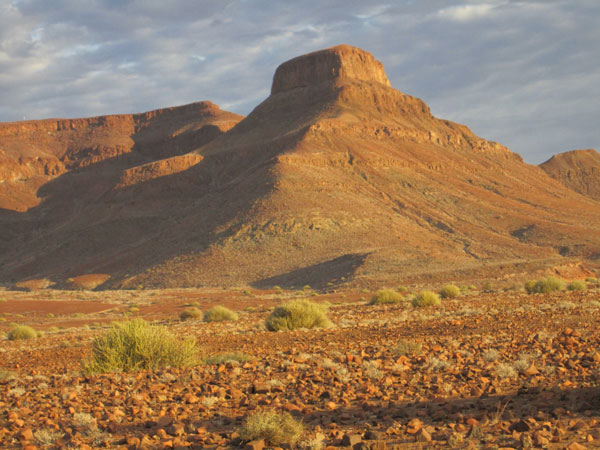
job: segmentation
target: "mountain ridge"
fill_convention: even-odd
[[[523,271],[573,263],[581,258],[593,262],[600,253],[600,211],[597,203],[570,190],[500,144],[477,137],[465,126],[433,117],[425,102],[390,87],[382,64],[366,51],[347,46],[339,46],[302,56],[282,64],[275,73],[271,95],[232,128],[187,152],[135,165],[114,174],[99,198],[85,205],[88,216],[98,218],[92,225],[78,214],[65,229],[57,219],[56,234],[43,234],[34,242],[28,242],[25,235],[18,237],[24,248],[9,247],[10,266],[0,273],[2,278],[46,277],[58,281],[88,273],[107,273],[111,277],[102,287],[159,287],[290,284],[299,282],[322,287],[339,282],[388,283],[393,279],[456,278],[475,274],[498,277],[520,277]],[[93,229],[95,238],[83,238]]]

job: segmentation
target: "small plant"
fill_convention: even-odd
[[[104,335],[95,339],[92,345],[92,354],[90,359],[84,363],[84,370],[89,373],[102,373],[120,371],[150,370],[169,366],[180,367],[190,366],[197,362],[197,354],[195,339],[179,340],[165,328],[150,324],[142,319],[135,319],[130,321],[114,323],[109,331]]]
[[[191,307],[186,309],[181,312],[179,317],[181,321],[192,320],[190,319],[197,320],[202,318],[202,311],[195,307]]]
[[[500,378],[513,378],[517,376],[517,372],[513,366],[507,363],[502,363],[497,366],[496,371],[496,375]]]
[[[369,303],[370,305],[385,304],[394,304],[399,302],[403,300],[402,294],[391,289],[383,289],[376,292],[375,294],[371,299]]]
[[[215,306],[204,313],[203,319],[205,322],[226,321],[234,321],[238,320],[238,314],[231,310],[223,306],[217,305],[219,306]]]
[[[212,365],[230,363],[244,363],[252,360],[253,357],[244,353],[240,352],[230,352],[228,353],[223,353],[207,357],[203,359],[203,363],[208,365]]]
[[[33,339],[38,337],[38,332],[33,328],[29,326],[25,325],[15,325],[7,334],[7,338],[10,340],[20,340]]]
[[[306,300],[300,300],[295,300],[279,306],[275,308],[266,321],[266,326],[269,331],[292,330],[303,328],[328,328],[333,325],[326,315],[328,309],[328,305],[316,303]]]
[[[484,351],[482,355],[482,358],[487,362],[492,362],[498,359],[498,358],[500,354],[498,350],[494,349],[489,349],[485,351]]]
[[[60,432],[50,428],[43,428],[38,430],[34,433],[34,437],[37,443],[43,446],[49,446],[54,444],[57,440],[61,438],[63,434]]]
[[[525,288],[528,293],[547,293],[564,290],[565,288],[565,282],[555,277],[549,276],[550,277],[543,278],[534,282],[529,281],[525,284]]]
[[[460,288],[455,285],[451,284],[448,284],[443,287],[440,291],[440,296],[444,299],[452,299],[457,297],[460,296],[461,292]]]
[[[570,282],[567,287],[569,291],[579,291],[584,290],[586,289],[586,285],[584,282],[577,280]]]
[[[304,434],[304,429],[303,425],[286,412],[280,413],[273,411],[259,411],[251,414],[247,417],[238,432],[241,440],[246,442],[260,439],[264,439],[266,445],[271,446],[289,446],[293,448]]]
[[[422,343],[405,339],[401,339],[391,350],[394,356],[398,356],[416,354],[420,353],[422,349]]]
[[[431,291],[422,291],[416,295],[412,302],[414,307],[437,306],[441,305],[441,300],[437,294]]]

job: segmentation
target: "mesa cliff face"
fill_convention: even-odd
[[[186,153],[203,145],[229,129],[240,120],[241,116],[221,110],[211,102],[200,102],[178,107],[161,109],[144,113],[103,116],[80,119],[53,119],[8,123],[0,123],[0,208],[11,210],[24,211],[39,204],[38,189],[50,180],[68,172],[75,171],[109,160],[120,158],[143,163]]]
[[[600,154],[592,148],[585,150],[575,150],[558,154],[553,156],[547,161],[541,164],[540,167],[553,178],[559,181],[570,189],[592,198],[600,201]]]
[[[37,232],[22,230],[5,243],[3,279],[46,277],[58,281],[88,273],[111,274],[104,287],[212,286],[250,284],[259,286],[303,284],[319,287],[343,281],[379,284],[401,279],[460,278],[481,271],[498,276],[514,276],[525,265],[540,267],[568,263],[571,258],[595,258],[600,252],[600,210],[597,203],[566,188],[503,146],[476,136],[465,126],[433,117],[425,102],[391,88],[382,65],[367,52],[344,45],[302,56],[282,64],[275,73],[271,95],[233,128],[187,153],[164,154],[155,144],[142,145],[142,132],[152,133],[153,125],[139,131],[140,154],[160,155],[164,158],[136,163],[114,173],[109,184],[63,175],[41,189],[46,199],[25,218],[39,217]],[[64,219],[50,221],[41,213],[60,203],[61,191],[84,185],[88,194],[78,208],[62,205]],[[16,222],[24,217],[14,213],[10,219]]]

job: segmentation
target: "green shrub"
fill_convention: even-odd
[[[269,331],[289,330],[293,330],[301,328],[327,328],[333,326],[326,314],[328,309],[328,305],[316,303],[303,299],[288,302],[275,308],[266,321],[266,326]]]
[[[217,305],[219,306],[215,306],[204,313],[203,319],[205,322],[224,321],[234,321],[238,320],[238,315],[233,311],[225,307]]]
[[[567,287],[569,291],[578,291],[585,290],[587,286],[584,282],[577,280],[570,282]]]
[[[246,442],[254,440],[264,439],[266,446],[285,446],[294,447],[304,433],[304,428],[302,424],[295,419],[287,412],[280,413],[273,411],[259,411],[250,414],[245,420],[238,432],[241,440]]]
[[[460,288],[452,284],[448,284],[443,287],[440,291],[440,296],[445,299],[450,299],[458,297],[461,293],[461,292]]]
[[[231,352],[227,353],[223,353],[215,355],[210,356],[203,359],[203,363],[208,365],[221,364],[232,362],[242,363],[250,361],[255,358],[251,356],[241,352]]]
[[[412,302],[414,307],[434,306],[438,306],[442,303],[437,293],[430,291],[422,291],[416,295]]]
[[[149,369],[150,370],[169,366],[176,367],[183,367],[193,365],[198,361],[195,339],[179,340],[165,328],[149,324],[141,318],[128,321],[114,323],[107,333],[93,341],[91,358],[84,363],[84,370],[89,373],[103,373],[115,371],[132,371]]]
[[[391,289],[383,289],[378,291],[377,291],[368,304],[374,305],[381,304],[394,304],[399,302],[403,300],[402,294]]]
[[[33,328],[29,326],[25,325],[15,325],[7,334],[7,338],[10,340],[23,340],[37,338],[39,333]]]
[[[528,293],[546,293],[563,290],[565,289],[565,282],[555,277],[550,276],[536,281],[532,285],[531,282],[527,282],[525,287]]]
[[[191,307],[193,308],[188,308],[182,311],[179,316],[181,321],[185,321],[191,319],[197,320],[198,319],[202,318],[202,311],[195,307]]]
[[[527,293],[531,294],[534,293],[535,285],[536,282],[534,280],[530,280],[526,282],[525,281],[524,287]]]

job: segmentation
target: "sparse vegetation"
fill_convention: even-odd
[[[587,286],[584,282],[577,280],[570,282],[567,287],[569,291],[580,291],[585,290]]]
[[[437,306],[441,305],[441,300],[437,294],[431,291],[422,291],[416,295],[412,302],[413,306],[418,307],[433,306]]]
[[[203,315],[201,310],[195,307],[191,307],[184,310],[180,313],[179,317],[181,321],[192,320],[197,320],[201,319]]]
[[[452,299],[457,297],[460,296],[461,292],[460,288],[457,286],[452,284],[448,284],[443,287],[440,291],[440,296],[444,299]]]
[[[90,359],[84,363],[84,370],[89,373],[101,373],[117,371],[131,371],[147,369],[155,369],[168,366],[179,367],[192,365],[197,362],[196,344],[195,339],[179,340],[165,328],[158,326],[152,325],[142,319],[135,319],[130,321],[114,323],[111,329],[104,335],[94,340],[92,347],[92,354]]]
[[[499,357],[500,354],[498,350],[494,349],[489,349],[485,351],[484,351],[482,355],[483,360],[487,362],[491,362],[496,361]]]
[[[416,354],[420,353],[422,349],[422,343],[405,339],[401,339],[391,350],[394,356],[398,356]]]
[[[368,304],[374,305],[381,304],[394,304],[402,301],[404,297],[400,293],[391,289],[383,289],[378,291],[377,291]]]
[[[203,318],[204,322],[227,321],[234,321],[238,320],[238,314],[231,310],[223,306],[217,305],[205,312]]]
[[[500,378],[513,378],[517,376],[517,372],[513,366],[507,363],[500,363],[496,368],[496,375]]]
[[[292,330],[303,328],[328,328],[333,325],[327,316],[328,305],[317,303],[301,299],[288,302],[275,308],[266,321],[266,326],[269,331]]]
[[[35,431],[34,436],[37,443],[42,446],[48,446],[53,445],[56,441],[62,437],[63,433],[53,429],[49,428],[43,428]]]
[[[531,294],[536,293],[547,293],[564,290],[565,288],[565,282],[555,277],[549,276],[536,281],[529,281],[525,284],[525,288],[527,292]]]
[[[273,411],[259,411],[251,414],[247,417],[238,432],[241,440],[246,442],[259,439],[264,439],[266,445],[271,446],[295,446],[304,433],[304,429],[303,425],[287,412],[282,413]]]
[[[33,339],[38,337],[38,332],[33,328],[29,326],[25,325],[14,325],[7,334],[7,338],[10,340],[22,340]]]
[[[244,353],[240,352],[231,352],[227,353],[223,353],[215,355],[210,356],[203,359],[203,363],[208,365],[212,365],[228,363],[234,362],[235,363],[244,363],[252,360],[253,357]]]

